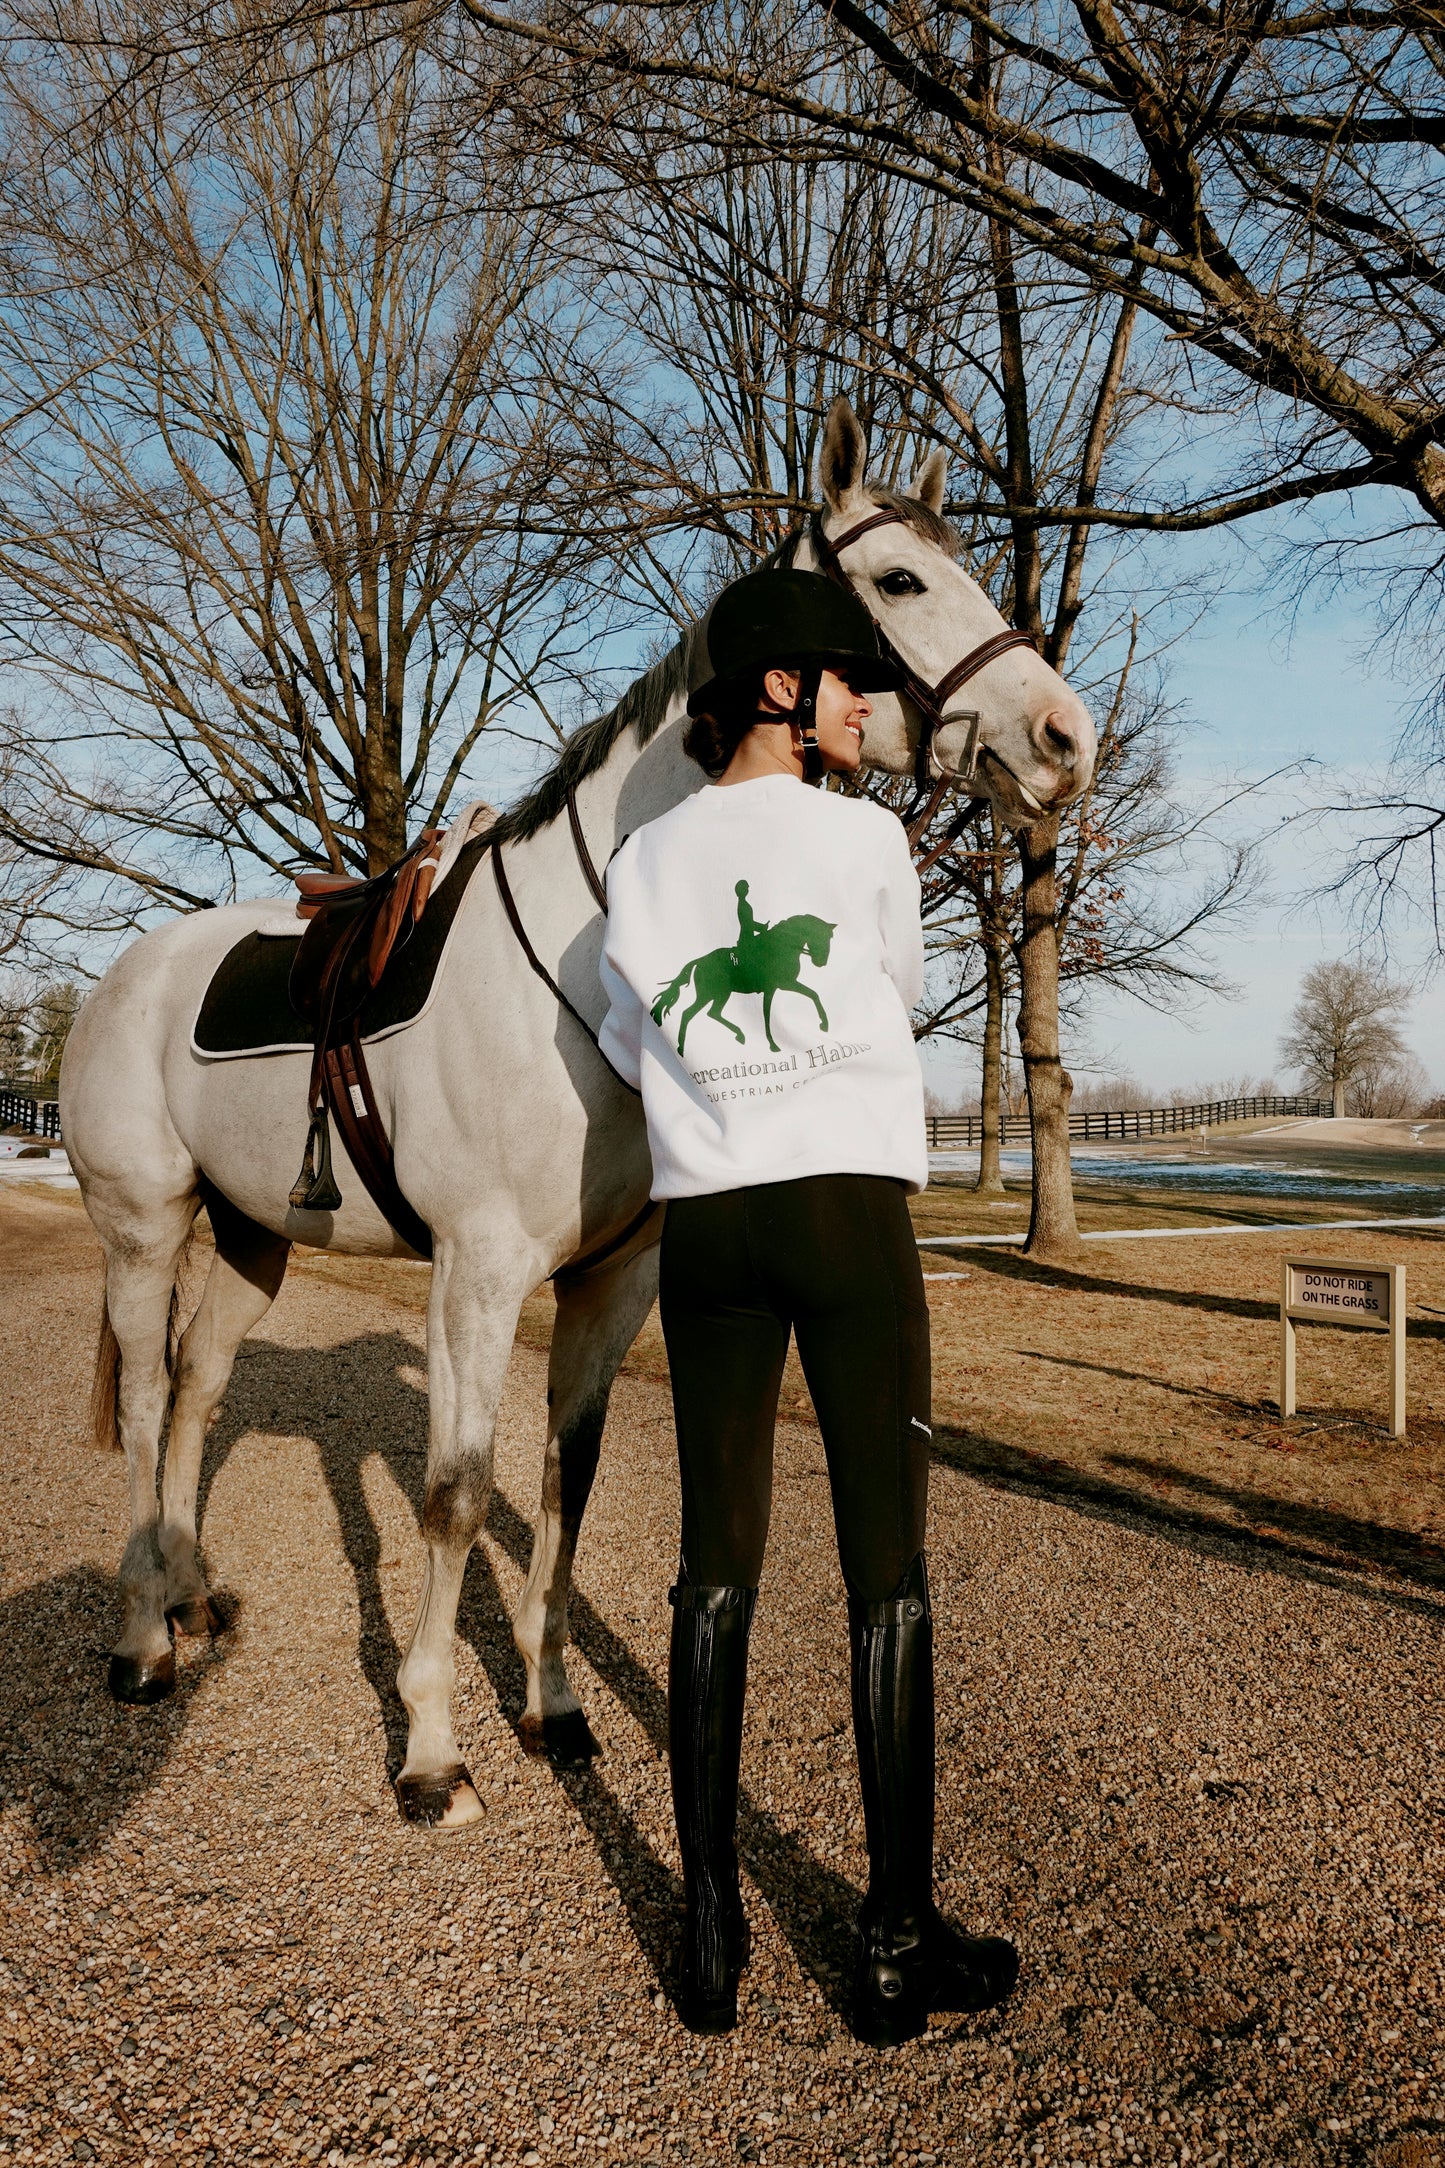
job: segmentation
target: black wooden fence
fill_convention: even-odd
[[[1195,1130],[1233,1121],[1286,1116],[1329,1117],[1332,1103],[1296,1095],[1245,1098],[1141,1110],[1078,1111],[1069,1115],[1070,1138],[1082,1141],[1124,1141]],[[40,1099],[32,1092],[0,1085],[0,1131],[16,1128],[45,1139],[60,1138],[58,1102]],[[982,1118],[977,1114],[928,1117],[929,1148],[976,1147],[981,1141]],[[1004,1143],[1027,1143],[1031,1135],[1027,1116],[1003,1122],[1001,1132]]]
[[[1070,1139],[1085,1141],[1122,1141],[1192,1131],[1228,1122],[1282,1116],[1325,1117],[1332,1115],[1332,1103],[1296,1095],[1244,1098],[1150,1109],[1073,1112],[1069,1118]],[[982,1140],[982,1116],[977,1114],[928,1117],[929,1148],[976,1147]],[[1030,1142],[1031,1131],[1027,1117],[1006,1120],[1001,1126],[1002,1140],[1009,1144]]]
[[[58,1101],[39,1099],[34,1093],[0,1084],[0,1132],[19,1128],[28,1134],[47,1139],[58,1139],[60,1135],[59,1110]]]

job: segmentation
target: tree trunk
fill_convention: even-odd
[[[360,779],[367,875],[375,875],[395,863],[407,847],[406,791],[402,771],[402,743],[392,715],[385,712],[377,726],[367,731]]]
[[[990,929],[985,935],[986,1003],[981,1086],[981,1129],[980,1160],[975,1192],[998,1197],[1004,1193],[1000,1164],[1000,1130],[1004,989],[1003,936]]]
[[[1017,951],[1021,990],[1017,1028],[1028,1093],[1033,1155],[1032,1209],[1025,1254],[1042,1262],[1065,1263],[1078,1257],[1079,1243],[1072,1188],[1068,1125],[1072,1080],[1062,1066],[1059,1043],[1059,953],[1055,877],[1058,819],[1056,815],[1021,830],[1018,837],[1022,871],[1022,932]]]
[[[1343,1080],[1337,1077],[1333,1080],[1332,1089],[1332,1118],[1343,1118],[1346,1112],[1345,1103],[1345,1084]]]

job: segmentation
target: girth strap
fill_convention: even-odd
[[[331,1171],[327,1118],[333,1120],[352,1164],[374,1204],[402,1239],[424,1259],[433,1256],[432,1233],[398,1185],[390,1135],[376,1098],[361,1038],[359,1008],[349,1015],[340,1007],[339,992],[347,962],[373,931],[370,915],[357,914],[328,955],[319,990],[309,1107],[312,1116],[304,1166],[291,1199],[301,1209],[335,1211],[342,1201]],[[523,927],[498,844],[489,844],[498,891],[510,925],[530,965],[601,1053],[598,1037],[543,964]],[[557,1268],[553,1279],[577,1278],[624,1250],[661,1208],[649,1198],[617,1235]],[[572,792],[568,791],[568,813],[580,866],[599,905],[606,910],[606,892],[587,848]],[[408,860],[436,850],[430,836],[406,855]],[[619,1075],[617,1079],[636,1095],[636,1088]]]
[[[357,1025],[353,1022],[348,1039],[324,1049],[322,1068],[326,1101],[348,1153],[368,1193],[395,1231],[423,1258],[433,1255],[432,1232],[407,1200],[398,1183],[391,1140],[377,1104]]]

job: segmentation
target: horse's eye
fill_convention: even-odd
[[[882,593],[891,597],[900,597],[923,594],[926,590],[924,585],[912,572],[898,567],[882,575],[876,583]]]

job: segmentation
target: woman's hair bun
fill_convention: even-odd
[[[683,751],[714,781],[726,771],[744,738],[758,722],[762,695],[762,670],[754,670],[710,688],[707,708],[690,719],[683,737]]]

